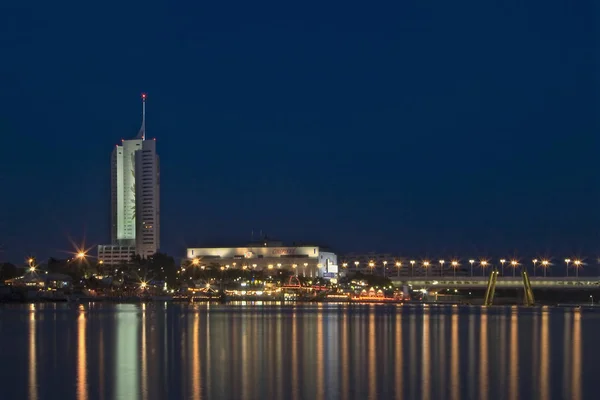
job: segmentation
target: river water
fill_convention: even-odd
[[[316,304],[312,305],[248,304],[221,305],[152,303],[146,304],[50,304],[0,305],[0,399],[132,399],[451,399],[597,399],[600,386],[600,312],[506,307],[481,308],[477,307]]]

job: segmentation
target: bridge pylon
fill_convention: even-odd
[[[523,270],[522,273],[524,289],[524,304],[527,306],[533,306],[535,303],[533,292],[530,280],[527,271]]]
[[[498,271],[497,269],[493,269],[490,274],[488,281],[486,292],[484,300],[484,305],[486,306],[490,306],[493,304],[493,300],[495,292],[496,285],[498,277]]]

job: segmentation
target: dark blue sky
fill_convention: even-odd
[[[90,245],[109,242],[110,153],[116,142],[136,135],[140,121],[139,92],[148,92],[147,136],[157,138],[162,170],[162,249],[179,257],[187,245],[246,241],[254,228],[286,241],[308,241],[328,244],[338,251],[392,251],[417,257],[423,255],[547,254],[558,257],[580,253],[594,259],[598,252],[600,217],[600,176],[598,172],[598,11],[592,1],[527,0],[477,1],[313,2],[155,1],[57,2],[12,0],[0,6],[0,169],[0,230],[1,258],[19,262],[30,253],[44,258],[72,248],[67,238]]]

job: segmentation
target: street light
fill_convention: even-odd
[[[479,262],[481,263],[480,264],[482,269],[482,276],[484,276],[485,268],[487,267],[488,263],[487,261],[483,260]]]
[[[576,273],[576,278],[578,278],[578,274],[580,266],[581,264],[582,266],[582,262],[579,260],[574,260],[575,269]]]
[[[402,265],[403,264],[399,261],[398,260],[395,264],[397,268],[397,275],[399,278],[400,274],[400,269]]]
[[[80,259],[86,258],[84,257],[86,256],[85,252],[81,251],[77,253],[76,257]]]
[[[549,265],[549,261],[547,260],[543,260],[542,259],[541,264],[544,270],[544,275],[542,276],[546,277],[547,273],[547,269]]]
[[[441,259],[443,260],[439,260],[440,266],[440,275],[443,276],[443,266],[445,262],[445,260]]]
[[[534,278],[536,275],[536,265],[538,261],[538,259],[533,259],[532,262],[533,260],[534,272]]]
[[[414,260],[410,260],[411,268],[411,278],[414,274],[414,264],[417,262]]]
[[[502,259],[500,260],[501,266],[501,275],[504,276],[504,265],[506,261],[506,259]]]
[[[384,278],[386,275],[386,271],[387,263],[388,263],[387,261],[383,261],[383,274]]]
[[[34,261],[36,261],[32,258],[29,258],[28,261],[29,269],[30,273],[36,272],[35,271],[35,265]]]
[[[347,268],[348,267],[348,263],[345,262],[342,264],[343,268]]]
[[[564,260],[566,264],[566,274],[567,278],[569,274],[568,266],[569,268],[569,264],[571,261],[572,260],[568,258]]]
[[[455,279],[456,277],[456,270],[459,265],[458,261],[453,260],[451,263],[453,269],[454,277]]]
[[[510,263],[513,268],[513,277],[517,276],[516,275],[516,269],[518,265],[518,261],[514,260],[513,259]]]
[[[425,271],[425,276],[429,275],[428,274],[429,261],[424,261],[423,264]]]
[[[470,259],[469,261],[471,268],[471,278],[473,275],[473,265],[475,261],[474,259]]]

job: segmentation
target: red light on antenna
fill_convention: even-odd
[[[142,95],[141,95],[143,100],[146,100],[146,93],[142,93]]]

